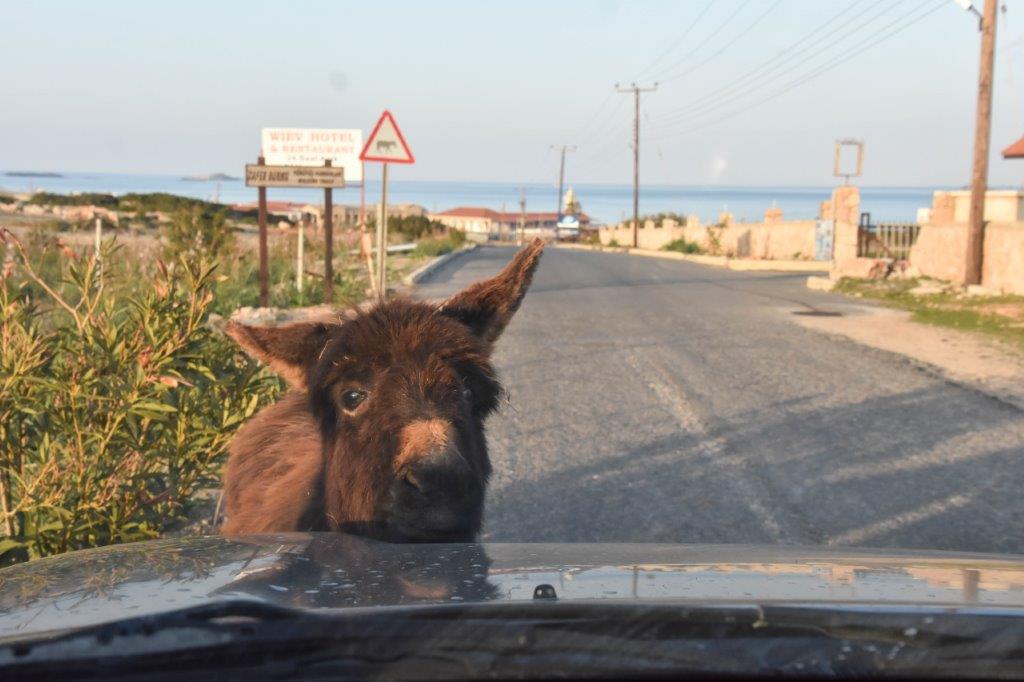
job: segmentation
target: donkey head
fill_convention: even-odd
[[[539,261],[544,244],[539,239],[521,251],[495,278],[478,282],[439,305],[407,300],[388,301],[337,323],[301,323],[271,329],[230,324],[227,331],[247,353],[268,364],[296,389],[306,392],[323,444],[322,494],[324,527],[396,541],[470,541],[480,529],[485,489],[491,470],[484,435],[484,419],[497,408],[501,389],[490,361],[493,346],[520,305]]]

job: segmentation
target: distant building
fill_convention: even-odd
[[[441,223],[447,227],[465,232],[468,237],[480,241],[512,236],[519,227],[521,214],[517,212],[502,212],[480,207],[458,207],[442,212],[427,215],[430,219]],[[539,236],[551,238],[555,237],[559,214],[552,212],[526,212],[525,218],[524,236]],[[590,219],[584,214],[579,214],[580,225],[589,225]]]
[[[315,225],[320,226],[323,215],[323,205],[281,201],[267,201],[268,214],[285,217],[293,222],[304,219]],[[359,225],[360,209],[359,205],[333,204],[332,209],[334,226],[354,227]],[[388,217],[424,216],[427,212],[424,207],[414,204],[397,204],[388,206]],[[245,212],[254,212],[258,210],[257,202],[249,202],[231,206],[235,210]],[[367,204],[365,208],[367,220],[372,220],[379,211],[379,204]]]

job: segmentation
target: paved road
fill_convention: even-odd
[[[802,276],[733,272],[682,262],[549,248],[522,308],[500,343],[495,362],[509,392],[509,402],[488,425],[495,473],[488,501],[484,538],[495,541],[640,541],[816,544],[1024,552],[1024,412],[951,383],[898,357],[794,325],[793,313],[817,310],[855,314],[859,306],[842,297],[805,291]],[[442,297],[499,269],[514,250],[487,247],[453,260],[420,288],[421,296]]]

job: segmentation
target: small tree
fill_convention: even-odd
[[[217,261],[234,247],[234,232],[227,222],[227,211],[223,209],[216,211],[211,211],[195,207],[183,209],[175,212],[171,221],[164,230],[167,242],[165,253],[169,260],[184,255],[192,257],[203,255]]]

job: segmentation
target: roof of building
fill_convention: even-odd
[[[281,213],[286,213],[295,210],[300,210],[307,204],[285,201],[267,201],[266,203],[268,212]],[[232,205],[232,209],[243,212],[258,210],[258,202],[247,202]]]
[[[1021,138],[1009,146],[1002,150],[1002,154],[1003,158],[1024,158],[1024,137]]]
[[[519,212],[502,212],[482,207],[457,207],[432,215],[439,217],[483,218],[501,222],[514,222],[519,220],[521,215]],[[525,216],[527,222],[554,222],[558,220],[560,214],[553,212],[527,212]],[[588,223],[590,219],[586,214],[580,212],[579,217],[581,223]]]

